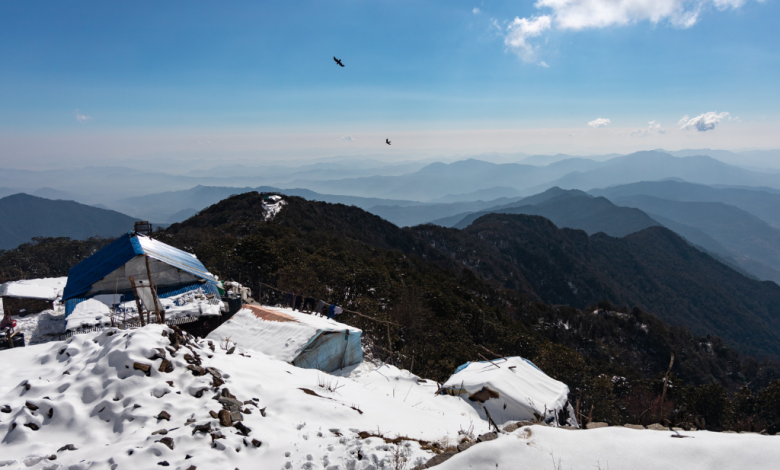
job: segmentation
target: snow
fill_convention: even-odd
[[[436,468],[440,470],[483,469],[503,469],[518,468],[518,462],[522,462],[522,468],[579,470],[610,469],[652,470],[659,469],[709,470],[714,469],[765,469],[774,468],[780,458],[780,437],[754,434],[728,434],[703,431],[679,432],[688,438],[672,438],[673,431],[636,430],[623,427],[610,427],[584,431],[574,431],[558,428],[539,426],[526,426],[492,441],[482,443],[456,455]]]
[[[26,346],[40,344],[59,339],[60,335],[65,332],[65,308],[60,304],[55,302],[55,310],[48,309],[38,313],[11,317],[17,321],[17,326],[23,331]]]
[[[292,362],[320,331],[348,331],[355,334],[362,333],[359,329],[331,320],[313,315],[303,313],[287,308],[282,308],[263,306],[262,308],[254,307],[241,309],[226,322],[210,333],[207,337],[218,342],[227,339],[243,348],[261,352],[282,361]],[[272,313],[265,319],[257,315],[254,311]]]
[[[89,299],[79,303],[74,309],[72,313],[66,318],[66,330],[73,330],[86,327],[101,326],[111,326],[111,312],[106,304],[98,300],[93,299]]]
[[[55,300],[61,297],[67,281],[67,277],[59,277],[57,278],[48,278],[12,281],[0,285],[0,297],[6,296],[10,297],[27,298],[47,300]]]
[[[265,211],[265,220],[272,220],[278,213],[286,203],[281,196],[275,195],[265,197],[267,201],[271,202],[263,202],[263,207]]]
[[[488,426],[468,400],[436,393],[436,384],[389,365],[360,364],[331,375],[313,369],[301,369],[258,352],[230,354],[216,341],[192,341],[173,339],[174,330],[163,325],[151,325],[135,330],[108,329],[39,345],[2,351],[4,379],[0,384],[0,407],[10,406],[10,413],[0,412],[0,469],[90,469],[155,468],[167,461],[172,469],[224,469],[285,468],[372,470],[392,467],[393,455],[407,455],[406,470],[434,456],[425,444],[446,447],[459,443],[463,432],[479,435],[488,431]],[[717,468],[772,468],[780,456],[780,437],[689,432],[693,439],[671,439],[671,432],[609,428],[585,431],[532,425],[476,445],[439,466],[440,470],[470,468],[519,468],[547,468],[560,458],[562,468],[584,469]],[[222,408],[214,398],[226,389],[244,404],[243,424],[251,430],[246,438],[235,427],[223,427],[208,413]],[[211,374],[196,376],[186,367],[194,355],[204,368],[214,367],[226,383],[216,386]],[[213,441],[208,433],[198,432],[196,426],[207,425],[224,436]],[[134,368],[135,362],[151,366],[148,375]],[[174,367],[168,373],[159,371],[165,359]],[[162,410],[170,414],[170,420],[156,418]],[[396,445],[379,436],[388,438],[403,437]],[[76,450],[60,450],[71,443]],[[170,438],[171,449],[161,439]]]
[[[472,362],[462,366],[441,386],[446,392],[472,401],[468,398],[484,389],[494,392],[492,399],[488,393],[482,392],[484,405],[497,425],[510,421],[533,421],[536,415],[543,417],[544,421],[556,425],[568,424],[576,427],[577,423],[574,417],[574,411],[568,403],[569,388],[563,383],[551,378],[526,359],[519,357],[509,357],[487,362]],[[570,417],[567,423],[559,423],[557,418],[561,409]]]

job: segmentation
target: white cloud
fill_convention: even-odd
[[[544,61],[542,61],[538,64],[541,66],[545,68],[549,68],[549,65]]]
[[[678,124],[682,130],[695,130],[702,132],[712,130],[719,124],[721,120],[729,116],[729,112],[716,113],[718,112],[708,112],[690,119],[686,114],[678,123]]]
[[[480,9],[476,7],[474,7],[472,11],[473,15],[474,13],[475,15],[480,13]]]
[[[528,19],[516,17],[513,22],[507,26],[507,34],[504,41],[506,45],[513,49],[516,54],[522,59],[527,62],[533,62],[535,58],[535,47],[531,44],[527,42],[527,39],[539,36],[551,27],[551,17],[546,15]]]
[[[80,113],[81,112],[77,109],[74,111],[76,119],[79,122],[85,122],[91,119],[91,117]]]
[[[610,119],[600,118],[595,119],[595,120],[588,122],[588,126],[595,128],[601,128],[606,127],[611,124],[611,123]]]
[[[653,120],[648,123],[649,125],[647,129],[638,129],[630,133],[630,136],[635,137],[646,137],[652,135],[662,135],[667,132],[661,128],[661,124]]]
[[[646,21],[653,24],[666,23],[679,28],[688,28],[696,24],[703,9],[713,7],[720,11],[739,9],[749,0],[537,0],[534,6],[540,10],[540,14],[527,18],[516,17],[507,30],[505,41],[525,62],[533,61],[537,49],[526,40],[539,36],[545,31],[553,28],[563,30],[577,30],[628,25]]]
[[[343,141],[356,142],[357,140],[350,135],[346,135],[346,136],[340,138],[339,140]]]

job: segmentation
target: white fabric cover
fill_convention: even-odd
[[[48,278],[12,281],[0,285],[0,297],[6,296],[8,297],[37,299],[53,301],[61,297],[65,286],[67,282],[67,277],[59,277],[57,278]]]

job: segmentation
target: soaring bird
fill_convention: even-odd
[[[333,59],[339,66],[344,67],[344,65],[340,59],[337,59],[334,55]]]
[[[386,143],[387,145],[391,145],[391,141],[388,139],[386,139]]]

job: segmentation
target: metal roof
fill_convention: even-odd
[[[77,297],[88,292],[93,284],[99,281],[138,255],[145,255],[198,277],[216,283],[216,279],[194,255],[136,233],[129,232],[70,269],[68,276],[68,281],[63,294],[63,300]]]

